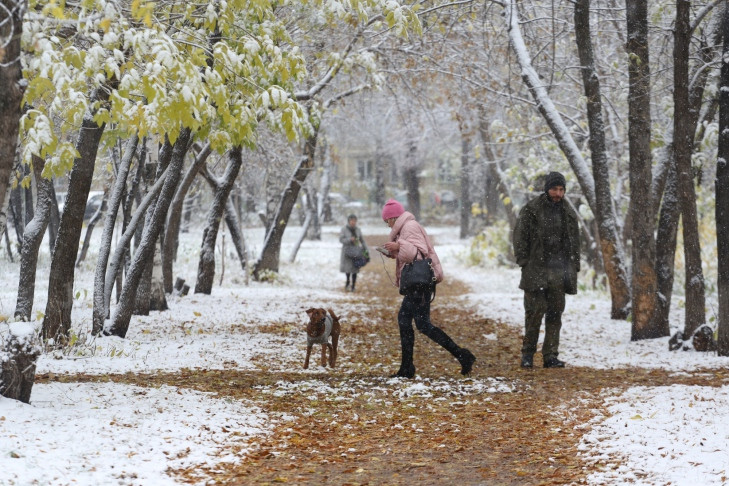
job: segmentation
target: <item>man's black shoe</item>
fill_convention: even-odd
[[[564,368],[566,363],[560,360],[555,357],[553,357],[544,361],[544,368]]]
[[[524,368],[532,368],[533,366],[533,356],[529,355],[523,355],[521,359],[521,367]]]

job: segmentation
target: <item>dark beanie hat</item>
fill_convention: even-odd
[[[561,186],[566,188],[566,182],[565,178],[561,173],[552,171],[546,177],[545,182],[544,191],[547,192],[552,188],[556,186]]]

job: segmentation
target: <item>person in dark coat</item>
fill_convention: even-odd
[[[558,359],[561,317],[565,307],[565,294],[577,294],[577,273],[580,268],[580,247],[577,217],[574,211],[564,200],[566,185],[564,176],[558,172],[550,172],[546,177],[544,193],[528,202],[520,211],[513,236],[513,246],[517,264],[521,267],[520,289],[524,290],[525,326],[522,349],[521,366],[525,368],[533,368],[533,356],[536,351],[542,319],[545,319],[545,336],[542,348],[543,364],[544,368],[562,368],[566,364]]]
[[[355,265],[355,254],[366,256],[369,252],[368,248],[363,237],[360,229],[357,225],[357,216],[353,214],[349,214],[347,224],[341,230],[339,239],[342,245],[340,260],[340,271],[346,274],[346,278],[345,291],[354,292],[357,279],[357,275],[360,268]]]

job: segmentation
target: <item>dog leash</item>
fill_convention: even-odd
[[[397,286],[391,277],[389,273],[385,264],[384,256],[380,252],[380,257],[382,261],[383,268],[385,271],[387,275],[393,286],[397,287]]]

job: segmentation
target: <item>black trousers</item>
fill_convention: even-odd
[[[414,319],[416,329],[444,348],[458,359],[460,355],[460,348],[443,330],[433,325],[430,320],[430,299],[432,294],[428,291],[405,295],[398,314],[398,320],[402,353],[402,360],[401,369],[410,369],[413,365],[414,332],[412,324]]]

